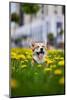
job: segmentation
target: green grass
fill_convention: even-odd
[[[24,49],[18,48],[14,48],[12,49],[11,50],[11,62],[10,66],[11,72],[11,79],[10,81],[11,85],[10,83],[11,89],[11,97],[26,96],[39,96],[44,95],[42,96],[49,95],[61,95],[65,93],[64,88],[64,62],[63,64],[64,60],[64,52],[59,50],[47,51],[48,53],[46,59],[45,57],[45,61],[44,64],[39,64],[35,63],[33,64],[31,63],[32,59],[32,51],[29,49],[22,48]]]

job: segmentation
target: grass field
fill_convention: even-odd
[[[33,64],[31,63],[32,57],[32,53],[31,49],[23,48],[12,48],[11,51],[11,61],[10,65],[11,73],[11,78],[10,82],[11,90],[11,97],[22,96],[32,96],[49,95],[64,94],[65,90],[64,92],[64,66],[65,68],[64,63],[64,52],[61,50],[49,50],[47,51],[47,55],[44,59],[45,62],[43,64],[39,64],[35,63]]]

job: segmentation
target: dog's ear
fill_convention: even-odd
[[[44,45],[43,43],[45,49],[47,50],[47,45],[44,41]]]
[[[36,46],[35,45],[35,42],[32,42],[32,47]]]
[[[44,42],[43,45],[44,49],[46,46],[46,44]]]
[[[32,50],[34,51],[35,46],[35,42],[32,42]]]

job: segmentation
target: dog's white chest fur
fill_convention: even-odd
[[[39,60],[37,56],[35,55],[34,54],[33,58],[36,62],[40,64],[40,63],[44,63],[44,56],[43,59]]]

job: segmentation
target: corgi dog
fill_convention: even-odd
[[[35,62],[39,64],[45,63],[44,62],[44,57],[45,57],[47,53],[46,52],[46,47],[44,43],[38,42],[32,42],[32,45],[33,57],[32,63],[36,63]]]

